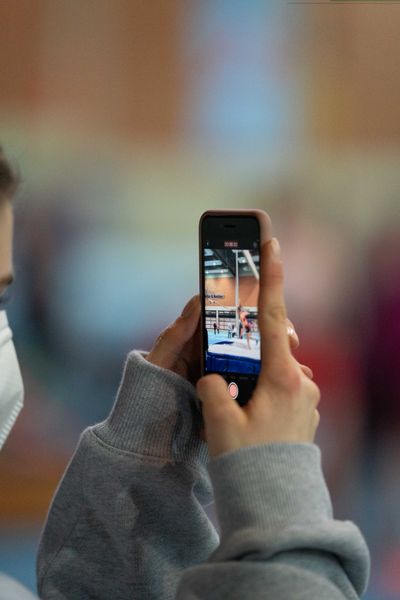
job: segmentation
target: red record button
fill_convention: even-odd
[[[238,387],[236,383],[232,382],[231,382],[228,387],[228,389],[230,396],[234,399],[236,399],[239,393]]]

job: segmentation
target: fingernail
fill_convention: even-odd
[[[198,301],[198,296],[194,296],[196,297],[191,298],[185,306],[181,314],[182,317],[188,317],[193,311],[197,305]]]
[[[295,336],[295,331],[293,327],[289,326],[287,328],[287,332],[289,336]]]
[[[271,241],[271,247],[272,255],[275,257],[279,257],[280,255],[280,245],[277,239],[277,238],[273,237]]]

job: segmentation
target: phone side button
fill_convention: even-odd
[[[233,382],[231,382],[228,387],[228,389],[230,396],[234,399],[236,399],[238,397],[239,391],[237,384]]]

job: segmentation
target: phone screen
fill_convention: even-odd
[[[202,267],[203,301],[204,373],[218,373],[224,376],[228,383],[240,381],[242,389],[246,381],[252,384],[261,369],[260,338],[258,323],[259,270],[260,258],[260,232],[257,217],[209,217],[204,220],[202,231]]]

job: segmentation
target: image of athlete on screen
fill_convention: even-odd
[[[257,373],[259,366],[260,356],[257,307],[259,284],[259,254],[257,250],[243,249],[211,249],[207,248],[204,253],[205,293],[205,308],[208,345],[206,352],[206,370],[220,372]]]

